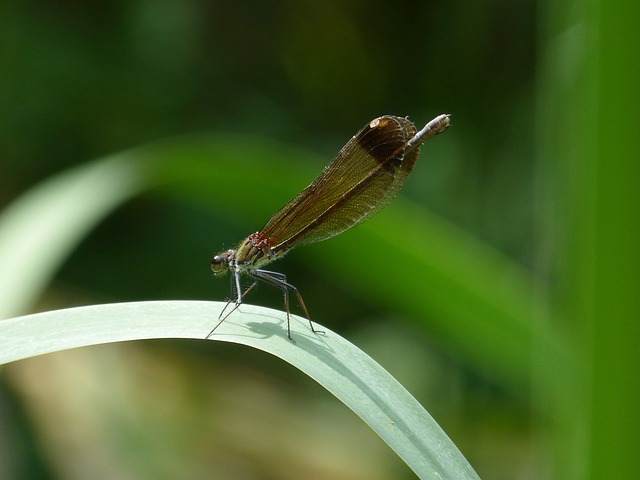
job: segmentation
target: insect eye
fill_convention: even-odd
[[[225,270],[228,265],[228,264],[222,256],[218,255],[217,255],[212,259],[211,264],[211,268],[215,275],[216,274],[220,273]]]

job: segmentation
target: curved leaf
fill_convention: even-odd
[[[335,333],[326,329],[324,335],[313,334],[306,326],[306,320],[292,316],[292,327],[296,344],[286,338],[284,312],[243,304],[241,311],[237,311],[221,325],[210,339],[241,344],[265,351],[286,361],[314,379],[343,402],[367,423],[407,464],[421,478],[474,479],[478,477],[459,451],[428,413],[392,376],[362,351]],[[89,306],[29,315],[0,322],[0,364],[65,349],[120,341],[157,338],[183,338],[204,339],[225,303],[194,301],[160,301]]]

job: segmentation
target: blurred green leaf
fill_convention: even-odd
[[[126,199],[154,187],[165,186],[156,192],[215,208],[217,215],[238,226],[259,225],[273,213],[273,204],[279,205],[292,196],[291,184],[304,185],[312,180],[317,172],[310,162],[302,161],[313,155],[278,143],[242,136],[220,135],[205,137],[189,137],[159,142],[98,161],[59,175],[33,189],[12,205],[0,220],[0,258],[6,266],[0,274],[0,285],[5,293],[0,302],[0,314],[7,316],[21,312],[36,299],[57,268],[90,229]],[[559,359],[563,349],[543,325],[534,324],[538,308],[533,280],[524,269],[471,236],[423,209],[397,200],[388,213],[344,235],[358,243],[358,255],[354,255],[353,243],[332,242],[330,263],[318,247],[308,248],[308,258],[316,270],[341,282],[367,300],[373,299],[379,306],[417,320],[430,331],[434,331],[455,351],[460,353],[470,364],[499,378],[511,389],[522,392],[530,383],[532,350],[540,347],[550,358]],[[364,281],[365,277],[393,279],[388,281]],[[272,201],[256,201],[256,192],[260,192],[260,199],[276,199]]]
[[[62,173],[38,185],[8,206],[0,215],[0,292],[0,319],[23,312],[33,304],[56,271],[83,238],[106,216],[132,195],[139,192],[142,184],[137,173],[135,160],[125,154],[114,156],[105,161],[94,162]]]
[[[259,349],[283,359],[320,383],[362,418],[407,464],[421,478],[474,479],[478,477],[451,441],[419,403],[381,367],[363,352],[333,332],[321,327],[325,334],[316,336],[304,327],[306,320],[293,316],[294,343],[287,339],[283,323],[285,314],[274,310],[246,305],[225,321],[210,339],[236,343]],[[225,303],[166,301],[89,306],[29,315],[0,322],[0,364],[61,350],[105,343],[154,338],[183,338],[204,339]]]
[[[544,23],[540,85],[539,150],[545,183],[546,230],[553,241],[545,259],[556,286],[549,300],[556,312],[564,312],[564,318],[555,324],[571,331],[571,341],[577,357],[575,364],[555,366],[540,376],[539,391],[547,390],[549,406],[558,422],[554,449],[557,477],[569,479],[601,479],[611,475],[613,465],[618,478],[636,478],[640,469],[636,440],[640,425],[637,413],[640,395],[636,379],[640,356],[637,340],[640,336],[640,298],[637,293],[640,265],[636,252],[640,237],[636,227],[640,198],[638,186],[638,161],[640,150],[637,136],[640,73],[634,66],[637,57],[639,5],[634,3],[595,0],[584,4],[548,1],[543,3]]]

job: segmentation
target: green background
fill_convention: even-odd
[[[638,45],[638,8],[619,2],[488,2],[265,2],[249,6],[233,2],[164,0],[113,2],[4,2],[0,8],[0,203],[4,208],[38,183],[85,162],[137,147],[161,168],[163,155],[184,159],[184,164],[158,173],[162,184],[116,210],[71,253],[37,301],[16,314],[97,303],[165,299],[224,299],[228,281],[210,277],[209,258],[260,228],[280,206],[309,183],[353,134],[374,117],[384,114],[407,116],[420,127],[439,113],[452,113],[452,129],[429,142],[399,198],[367,224],[324,243],[300,248],[273,266],[299,288],[315,321],[342,333],[388,369],[432,414],[483,478],[606,478],[609,473],[628,479],[638,472],[638,297],[637,167]],[[281,362],[244,347],[180,341],[148,341],[63,352],[9,365],[0,372],[0,478],[412,478],[411,472],[365,425],[321,388]],[[280,308],[280,293],[262,286],[248,301]],[[40,238],[37,248],[47,251],[47,238]]]

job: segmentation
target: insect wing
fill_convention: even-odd
[[[370,122],[347,143],[334,159],[309,186],[272,216],[260,233],[263,238],[268,238],[276,253],[280,253],[301,244],[316,242],[330,238],[368,219],[386,205],[402,186],[413,169],[420,151],[419,146],[405,156],[406,143],[417,133],[415,127],[408,119],[385,115]]]

